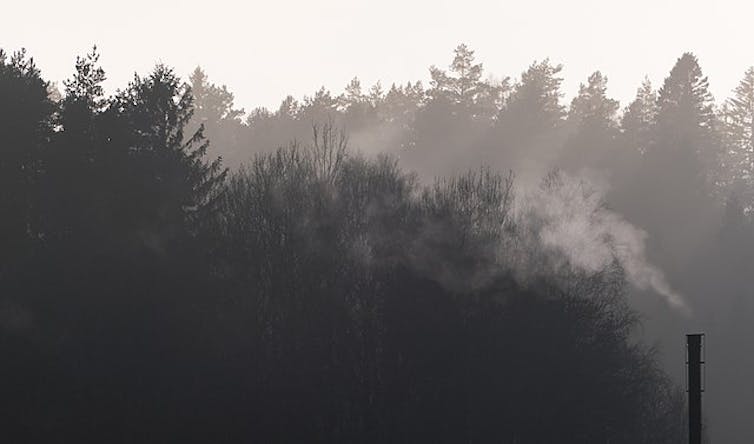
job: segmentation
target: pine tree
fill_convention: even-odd
[[[100,203],[107,199],[105,180],[109,176],[105,169],[105,155],[99,130],[99,119],[107,104],[102,84],[106,78],[104,70],[99,66],[99,56],[96,47],[84,57],[77,57],[74,76],[64,82],[65,95],[61,102],[57,120],[58,130],[55,134],[53,148],[46,155],[47,173],[44,183],[48,190],[45,194],[45,214],[44,229],[47,239],[59,240],[73,237],[74,242],[84,242],[79,235],[90,237],[104,228],[101,217],[105,210]]]
[[[710,92],[708,79],[703,74],[697,59],[692,53],[684,53],[677,61],[659,92],[658,97],[658,123],[660,131],[670,127],[675,127],[677,131],[669,131],[667,135],[661,133],[660,137],[672,142],[681,141],[673,138],[689,139],[691,135],[707,136],[714,128],[715,117],[713,107],[713,98]],[[685,132],[689,134],[679,134]]]
[[[77,57],[75,68],[75,73],[72,79],[64,81],[65,91],[65,100],[70,103],[81,101],[89,108],[95,110],[100,110],[104,105],[104,89],[102,84],[106,79],[105,72],[99,64],[99,60],[100,56],[95,45],[91,52],[83,57]]]
[[[388,135],[393,134],[395,139],[388,142],[401,149],[407,149],[415,146],[416,139],[414,133],[417,115],[425,104],[426,96],[422,83],[418,81],[413,84],[409,81],[405,86],[392,84],[376,108],[378,118],[384,128],[383,133]]]
[[[341,108],[345,110],[354,106],[361,106],[368,100],[367,96],[363,93],[360,80],[356,77],[354,77],[345,88],[344,93],[338,98]]]
[[[201,68],[197,67],[191,75],[189,81],[190,90],[193,97],[194,114],[186,130],[190,133],[194,133],[203,125],[205,138],[210,142],[208,153],[214,157],[221,157],[224,163],[236,166],[244,160],[244,149],[243,142],[246,128],[243,124],[241,119],[245,110],[235,108],[234,101],[234,96],[225,85],[219,86],[211,82]]]
[[[694,55],[685,52],[677,61],[659,91],[656,121],[652,128],[650,140],[631,181],[624,182],[622,194],[626,196],[642,196],[642,199],[625,199],[622,210],[633,217],[633,221],[648,231],[650,235],[662,240],[664,259],[670,263],[681,263],[689,257],[706,235],[706,230],[720,209],[720,199],[713,198],[719,189],[717,169],[720,145],[716,118],[713,107],[713,100],[708,88],[708,83]],[[643,96],[649,96],[648,87]]]
[[[431,85],[435,94],[444,95],[451,102],[469,107],[473,105],[475,97],[479,93],[480,81],[483,71],[483,67],[481,63],[475,64],[474,51],[469,49],[465,44],[460,44],[454,51],[455,55],[450,67],[450,76],[447,72],[433,66],[429,68],[432,80]]]
[[[657,104],[657,95],[653,88],[650,79],[646,77],[637,91],[636,97],[626,109],[621,121],[621,127],[630,147],[642,154],[650,150],[653,139],[652,132],[656,123],[658,109]]]
[[[379,107],[384,99],[385,93],[383,89],[380,81],[378,80],[369,90],[368,98],[372,106],[376,108]]]
[[[464,44],[460,44],[454,51],[455,55],[448,72],[434,66],[430,66],[431,84],[430,94],[432,99],[461,107],[459,111],[468,114],[471,118],[483,117],[490,118],[494,116],[499,109],[493,107],[499,103],[499,97],[504,93],[505,81],[498,85],[494,85],[482,80],[483,70],[483,65],[475,62],[474,51],[470,49]]]
[[[618,134],[616,113],[619,107],[619,102],[606,96],[607,78],[597,71],[589,76],[587,84],[581,84],[578,95],[572,100],[567,119],[567,123],[571,132],[563,150],[562,166],[576,169],[591,166],[606,166],[605,162],[613,155],[612,149]]]
[[[749,212],[754,206],[754,67],[750,67],[745,73],[744,77],[734,91],[734,96],[727,100],[722,113],[724,141],[726,150],[723,165],[726,185],[733,191],[737,193],[742,200],[742,204]]]
[[[614,129],[616,126],[616,115],[619,105],[617,101],[606,96],[607,83],[607,79],[601,72],[597,71],[589,76],[587,85],[581,83],[578,95],[572,100],[568,115],[569,122],[575,127],[595,127],[601,129]]]
[[[329,90],[322,86],[311,96],[304,97],[303,105],[300,109],[303,118],[311,124],[312,121],[317,122],[323,122],[333,118],[338,112],[338,107],[339,103],[338,98],[333,96]]]
[[[339,107],[344,116],[344,120],[343,125],[351,131],[358,131],[366,127],[372,126],[377,124],[377,116],[375,108],[369,96],[363,92],[360,80],[355,76],[345,88],[345,92],[338,97]]]
[[[206,74],[200,67],[197,66],[189,78],[189,83],[194,100],[194,118],[206,126],[213,125],[218,125],[223,121],[229,121],[238,120],[244,113],[243,109],[238,109],[234,108],[234,95],[229,91],[225,85],[218,86],[210,82]]]
[[[560,88],[563,79],[559,75],[562,70],[562,65],[552,65],[548,58],[541,62],[534,62],[522,75],[520,80],[514,87],[512,93],[508,99],[500,117],[501,123],[521,128],[520,124],[534,132],[538,130],[546,131],[558,128],[562,124],[562,120],[566,115],[564,106],[560,102],[562,95]]]
[[[657,95],[649,79],[646,76],[637,91],[634,100],[625,108],[620,120],[620,133],[618,137],[618,148],[612,157],[610,171],[612,185],[608,196],[611,203],[621,210],[633,214],[638,212],[637,208],[639,204],[636,200],[636,188],[642,186],[636,178],[648,172],[645,164],[647,152],[654,152],[655,132],[657,113]]]
[[[500,152],[505,162],[518,162],[539,154],[554,155],[562,144],[562,130],[566,114],[564,106],[560,102],[562,95],[560,90],[562,65],[552,65],[548,59],[531,64],[514,87],[497,119],[492,145],[495,150]],[[537,150],[538,154],[532,153]]]
[[[24,49],[9,56],[0,49],[0,215],[0,277],[13,262],[18,263],[29,250],[33,239],[38,237],[38,217],[39,183],[44,167],[42,160],[43,152],[51,134],[55,106],[48,96],[48,84],[43,78],[33,59],[27,57]]]

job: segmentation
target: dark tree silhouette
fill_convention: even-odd
[[[196,69],[186,85],[163,64],[107,98],[96,50],[78,59],[59,99],[24,52],[0,57],[0,351],[11,358],[0,367],[0,398],[11,407],[1,421],[12,442],[87,441],[286,442],[481,442],[678,443],[684,438],[684,394],[660,367],[663,357],[677,367],[683,356],[658,352],[640,342],[639,315],[648,291],[631,287],[634,264],[623,260],[625,248],[644,248],[645,229],[649,255],[688,296],[695,322],[729,321],[715,332],[740,347],[746,344],[753,304],[741,291],[754,260],[750,189],[750,82],[747,76],[718,114],[697,60],[691,53],[680,57],[657,95],[647,80],[621,116],[600,71],[591,75],[567,108],[561,104],[561,65],[535,61],[514,85],[486,80],[472,49],[460,44],[448,71],[432,68],[429,88],[417,82],[367,88],[355,77],[341,94],[322,88],[304,99],[286,98],[277,110],[256,109],[246,116],[234,106],[232,93]],[[687,322],[658,302],[644,326],[674,338]],[[715,356],[728,380],[742,382],[738,369],[753,365],[729,348]],[[616,231],[585,233],[605,248],[594,254],[578,236],[596,220],[632,232],[630,243]],[[586,184],[583,170],[605,175],[612,187],[604,202]],[[564,228],[571,252],[552,242],[551,223],[577,221]],[[721,389],[704,398],[713,407],[732,394]],[[597,254],[595,269],[574,265],[573,256],[588,262]],[[234,169],[227,173],[217,155],[227,156]],[[704,311],[720,301],[728,304],[711,315]],[[743,412],[751,405],[744,400],[734,404]]]
[[[0,276],[6,273],[8,269],[20,265],[29,256],[38,228],[38,185],[43,168],[41,160],[51,134],[54,106],[47,93],[48,83],[41,78],[40,73],[33,60],[22,49],[9,57],[4,51],[0,50],[0,142],[0,206],[2,213],[0,220]]]

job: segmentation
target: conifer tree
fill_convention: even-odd
[[[657,93],[653,88],[650,79],[646,77],[638,89],[635,98],[626,109],[621,120],[621,128],[631,148],[635,149],[642,154],[648,151],[653,141],[653,137],[652,132],[656,123],[657,115]]]
[[[38,200],[39,183],[44,167],[41,161],[46,144],[51,135],[53,114],[55,107],[48,94],[48,84],[43,78],[33,59],[26,56],[24,49],[9,56],[0,48],[0,215],[0,276],[11,263],[19,261],[29,250],[32,240],[38,236]]]
[[[617,101],[608,97],[606,93],[607,87],[607,79],[601,72],[597,71],[589,76],[587,84],[581,84],[578,95],[572,100],[568,116],[569,122],[576,127],[596,127],[602,129],[611,129],[616,127],[616,115],[619,105]]]
[[[101,232],[105,227],[101,218],[106,210],[101,205],[107,199],[106,162],[102,135],[99,130],[99,120],[107,105],[102,84],[106,78],[105,73],[99,64],[99,55],[95,46],[92,51],[83,57],[77,57],[73,77],[64,82],[65,95],[61,102],[57,122],[59,130],[55,134],[53,146],[46,156],[47,172],[44,184],[48,190],[45,194],[44,208],[45,212],[44,229],[46,238],[59,240],[69,238],[80,243],[84,241],[79,235],[90,237],[96,232]]]
[[[455,55],[448,72],[434,66],[430,67],[431,83],[430,94],[433,100],[438,100],[462,108],[454,112],[467,114],[473,118],[492,118],[499,109],[493,108],[500,103],[499,97],[503,94],[506,85],[505,81],[499,85],[494,85],[482,80],[483,70],[483,65],[475,62],[474,51],[464,44],[460,44],[454,51]]]
[[[142,78],[137,75],[127,88],[112,99],[109,108],[110,118],[115,125],[110,131],[111,149],[119,151],[131,171],[122,171],[120,178],[124,187],[121,191],[131,208],[126,208],[124,217],[131,227],[149,235],[172,237],[190,231],[213,211],[226,173],[219,158],[210,161],[205,158],[209,143],[204,137],[203,126],[191,134],[183,133],[193,115],[193,98],[189,87],[182,84],[172,70],[159,64],[149,76]]]
[[[225,85],[218,86],[210,82],[206,74],[201,67],[196,67],[189,79],[189,85],[193,96],[194,110],[194,118],[206,126],[213,125],[217,125],[223,121],[231,121],[238,120],[244,113],[243,109],[236,109],[234,106],[234,95],[229,91]]]
[[[522,75],[520,80],[514,87],[499,118],[500,124],[511,129],[517,128],[532,135],[539,131],[550,131],[558,128],[563,124],[562,120],[566,115],[564,106],[560,102],[562,95],[560,88],[563,79],[559,76],[563,65],[552,65],[548,58],[540,62],[534,62]]]
[[[713,98],[709,90],[709,83],[703,73],[696,57],[690,53],[684,53],[678,60],[658,93],[658,109],[655,136],[657,156],[653,156],[659,166],[666,161],[671,162],[662,167],[670,167],[674,159],[685,164],[676,164],[676,168],[689,174],[694,174],[707,183],[712,184],[716,181],[715,174],[720,157],[720,145]]]
[[[540,62],[532,63],[513,87],[496,122],[490,151],[495,152],[497,157],[492,159],[493,162],[503,162],[515,168],[528,159],[536,158],[548,162],[555,161],[563,142],[563,131],[566,114],[565,108],[560,101],[562,94],[560,90],[562,65],[553,65],[548,58]]]
[[[577,168],[588,166],[597,166],[604,167],[606,162],[614,155],[613,150],[618,133],[616,113],[619,107],[618,101],[610,98],[606,95],[607,85],[607,78],[598,71],[589,76],[587,84],[581,84],[578,95],[572,100],[567,119],[567,123],[571,132],[566,142],[561,166]]]
[[[723,164],[725,181],[726,185],[742,199],[742,205],[749,211],[754,205],[754,67],[750,67],[745,73],[743,78],[734,91],[734,96],[727,100],[722,114],[724,141],[726,150]]]

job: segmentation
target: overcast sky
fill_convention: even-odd
[[[352,76],[358,76],[367,87],[379,79],[384,84],[427,78],[430,64],[447,67],[456,44],[464,42],[474,49],[486,72],[498,77],[519,75],[533,60],[548,57],[564,65],[564,92],[570,97],[591,72],[599,68],[609,77],[609,93],[625,106],[646,74],[658,86],[682,51],[692,51],[698,56],[717,99],[727,97],[747,67],[754,64],[754,8],[752,1],[714,0],[641,0],[612,2],[591,0],[549,1],[433,0],[429,1],[387,0],[254,1],[136,0],[117,2],[82,0],[17,0],[5,5],[0,32],[0,48],[10,51],[24,46],[35,59],[48,80],[60,81],[70,75],[76,55],[83,54],[96,42],[101,51],[109,90],[125,85],[135,71],[145,73],[159,60],[173,67],[185,78],[196,65],[201,65],[215,83],[225,84],[236,94],[236,104],[249,110],[257,106],[276,107],[286,94],[302,97],[323,85],[338,93]]]

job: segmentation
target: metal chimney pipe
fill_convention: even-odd
[[[689,444],[702,444],[702,412],[701,397],[703,389],[702,382],[701,365],[705,363],[702,359],[702,343],[704,334],[687,334],[687,370],[688,412],[689,440]]]

